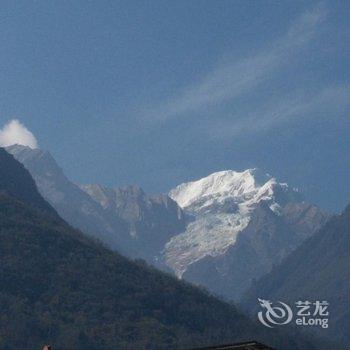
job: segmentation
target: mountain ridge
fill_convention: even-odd
[[[190,285],[143,264],[133,262],[107,249],[71,227],[59,217],[44,210],[22,194],[33,192],[40,196],[30,175],[14,158],[7,154],[3,156],[11,166],[4,168],[1,155],[6,151],[0,149],[1,180],[7,171],[7,177],[19,178],[17,172],[27,178],[22,183],[32,188],[19,187],[15,197],[8,189],[13,185],[4,181],[0,197],[0,282],[2,286],[0,293],[0,347],[4,349],[24,348],[30,350],[36,350],[46,343],[50,343],[58,350],[111,350],[116,348],[128,350],[139,349],[178,349],[214,343],[245,340],[253,337],[288,350],[317,349],[314,340],[299,337],[275,334],[252,322],[231,305],[222,302]]]
[[[147,194],[139,186],[128,186],[124,188],[111,188],[99,185],[76,185],[69,181],[52,157],[45,152],[21,146],[13,146],[6,149],[28,168],[34,178],[41,193],[67,222],[97,238],[113,249],[133,258],[140,258],[161,269],[174,273],[179,277],[201,285],[227,299],[238,301],[244,292],[254,280],[259,278],[293,250],[304,240],[311,235],[328,220],[329,214],[305,202],[300,192],[291,188],[285,183],[280,183],[273,177],[257,169],[249,169],[240,172],[229,170],[214,173],[204,178],[177,186],[167,194],[153,195]],[[250,224],[254,213],[262,202],[267,205],[260,209],[260,220]],[[236,268],[246,264],[251,264],[248,270]],[[243,236],[248,232],[250,238],[246,241]],[[233,280],[225,282],[230,275]],[[271,231],[266,231],[265,227],[269,227]],[[280,236],[286,238],[282,242]],[[210,277],[207,271],[212,271]]]

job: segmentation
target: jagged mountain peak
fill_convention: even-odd
[[[156,271],[140,263],[134,263],[88,239],[61,220],[40,195],[28,170],[0,147],[0,259],[1,309],[2,349],[12,349],[17,348],[38,349],[49,340],[58,349],[110,349],[121,348],[140,349],[145,348],[166,349],[190,348],[220,341],[237,341],[255,336],[263,340],[269,336],[233,307],[169,276]],[[91,213],[92,207],[84,205],[84,209]],[[74,187],[68,187],[66,194],[72,193]],[[63,203],[67,205],[73,201],[71,197]],[[293,345],[293,349],[302,349]]]
[[[166,194],[149,194],[144,191],[140,186],[134,185],[129,185],[121,187],[109,187],[98,184],[88,184],[86,185],[81,185],[80,188],[84,191],[93,199],[97,202],[104,208],[117,208],[124,205],[122,204],[126,201],[132,201],[135,203],[146,205],[160,204],[164,204],[166,206],[171,202],[175,202]]]
[[[231,285],[224,285],[227,270],[231,275],[234,286],[243,281],[248,286],[252,278],[258,278],[260,273],[268,272],[271,265],[277,262],[276,257],[284,256],[300,242],[316,231],[318,227],[324,223],[328,216],[317,208],[304,202],[299,192],[258,169],[248,169],[244,171],[227,170],[214,173],[202,179],[182,184],[167,194],[152,195],[145,192],[139,186],[128,186],[120,188],[114,188],[98,185],[77,186],[66,177],[49,152],[18,145],[14,145],[7,148],[31,173],[41,193],[66,221],[86,232],[99,238],[110,247],[132,257],[140,257],[159,267],[174,271],[177,275],[206,287],[217,292],[216,286],[220,286],[220,292],[225,288],[229,298],[236,298],[242,290],[232,291]],[[259,217],[258,224],[252,220],[254,213],[260,209],[264,211]],[[208,273],[216,276],[212,284],[208,278]],[[237,267],[249,264],[248,271]],[[279,230],[284,225],[289,229]]]
[[[216,202],[221,202],[228,198],[234,198],[237,203],[249,202],[256,203],[263,199],[268,200],[272,199],[277,186],[280,192],[284,192],[289,195],[297,196],[297,191],[289,188],[288,184],[282,183],[278,183],[276,179],[270,175],[263,172],[256,168],[244,170],[240,172],[232,170],[227,170],[213,173],[201,179],[195,181],[184,183],[171,190],[169,194],[182,208],[193,208],[193,210],[198,210],[203,208]]]
[[[302,202],[302,198],[300,193],[286,184],[278,182],[274,177],[255,168],[241,171],[228,170],[217,172],[198,180],[182,184],[171,190],[169,194],[187,214],[192,216],[193,220],[187,225],[185,232],[171,238],[165,247],[165,260],[180,278],[185,273],[189,266],[207,257],[217,257],[225,254],[229,248],[235,245],[239,235],[243,234],[251,219],[252,215],[259,205],[263,203],[276,216],[283,215],[283,209],[287,203]]]
[[[119,217],[123,218],[130,225],[131,235],[135,237],[145,234],[146,231],[154,237],[166,235],[167,239],[172,235],[177,233],[184,229],[185,218],[181,209],[176,202],[165,194],[153,195],[144,192],[141,187],[133,185],[117,188],[111,188],[99,185],[86,185],[81,187],[86,193],[106,210],[113,212]],[[157,233],[153,231],[157,228],[162,232]]]

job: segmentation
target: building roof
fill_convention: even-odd
[[[245,350],[274,350],[274,349],[268,346],[261,343],[255,341],[251,341],[251,342],[238,343],[234,344],[229,344],[213,346],[206,347],[193,349],[194,350]]]

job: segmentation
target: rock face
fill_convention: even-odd
[[[141,258],[162,269],[173,272],[179,277],[204,286],[209,290],[226,298],[238,301],[252,282],[267,273],[302,242],[324,225],[329,218],[329,214],[305,202],[299,192],[269,175],[255,169],[237,172],[231,170],[214,173],[200,180],[182,184],[170,191],[169,195],[149,195],[136,185],[123,188],[110,188],[98,185],[77,186],[70,181],[56,163],[50,153],[37,149],[16,145],[7,148],[31,173],[41,194],[68,223],[97,238],[113,249],[133,258]]]
[[[98,185],[86,185],[81,188],[87,193],[108,212],[112,213],[123,220],[127,225],[129,233],[133,239],[133,253],[132,255],[143,258],[157,265],[157,260],[160,252],[168,240],[175,234],[184,231],[186,219],[184,214],[176,202],[166,195],[150,195],[145,193],[140,187],[134,186],[130,186],[123,188],[109,188]]]
[[[180,185],[170,192],[170,196],[175,200],[192,219],[188,224],[184,232],[171,238],[165,247],[164,256],[167,265],[171,267],[178,276],[206,287],[213,292],[237,301],[254,280],[267,273],[305,239],[311,235],[327,221],[329,215],[316,207],[304,202],[300,193],[286,184],[277,182],[276,179],[255,169],[250,169],[243,172],[225,171],[212,174],[200,180]]]

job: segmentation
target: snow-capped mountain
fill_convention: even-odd
[[[180,206],[196,213],[206,210],[207,207],[217,204],[222,204],[229,198],[234,199],[237,204],[242,204],[245,208],[262,200],[273,200],[274,188],[278,186],[284,189],[286,193],[288,192],[296,194],[297,190],[288,190],[288,185],[284,183],[277,183],[276,179],[269,175],[264,173],[257,169],[249,169],[241,172],[230,170],[217,172],[199,180],[182,184],[178,186],[169,193],[172,198],[177,201]]]
[[[78,186],[69,180],[49,152],[18,145],[5,148],[30,171],[41,194],[57,211],[70,224],[97,238],[112,249],[116,249],[129,257],[141,258],[158,267],[173,272],[179,277],[204,286],[211,291],[237,301],[253,281],[267,273],[286,256],[325,223],[329,215],[316,207],[303,201],[301,194],[284,183],[278,182],[275,178],[256,169],[250,169],[240,172],[229,170],[215,173],[199,180],[182,184],[171,190],[169,194],[149,195],[136,185],[123,188],[110,188],[99,185]]]
[[[180,278],[189,265],[207,256],[215,256],[224,254],[229,247],[235,244],[238,234],[246,228],[250,220],[251,214],[260,201],[265,201],[274,212],[279,213],[281,209],[281,204],[300,198],[300,194],[295,190],[289,188],[287,184],[277,182],[276,179],[255,169],[250,169],[240,172],[230,170],[214,173],[197,181],[182,184],[170,191],[169,196],[177,202],[186,212],[195,218],[188,225],[185,232],[172,238],[166,245],[165,252],[167,264],[172,267]]]
[[[304,240],[322,226],[328,218],[328,214],[304,202],[301,193],[284,183],[279,183],[275,178],[256,169],[249,169],[241,172],[230,170],[214,173],[199,180],[182,184],[171,190],[169,194],[192,219],[188,223],[185,231],[171,238],[166,244],[163,253],[163,258],[168,266],[180,277],[205,286],[210,290],[236,300],[253,280],[268,272],[276,264]]]

